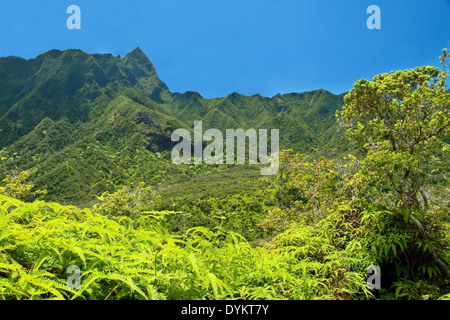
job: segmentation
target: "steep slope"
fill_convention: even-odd
[[[37,58],[28,60],[12,57],[0,59],[0,126],[2,130],[0,142],[0,148],[9,145],[29,132],[46,117],[56,121],[67,119],[72,123],[80,121],[85,122],[92,118],[92,114],[96,115],[96,109],[104,107],[106,102],[120,94],[121,89],[128,88],[133,88],[144,91],[146,96],[152,97],[159,102],[161,93],[168,90],[166,85],[158,79],[154,67],[138,47],[122,59],[107,54],[103,55],[90,55],[80,50],[69,50],[63,51],[53,50],[38,56]]]

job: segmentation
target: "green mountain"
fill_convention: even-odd
[[[223,130],[230,128],[280,129],[280,146],[311,155],[328,154],[338,154],[343,150],[342,135],[338,132],[334,114],[343,104],[343,94],[336,96],[324,90],[303,93],[279,94],[273,97],[246,96],[235,93],[223,98],[206,99],[196,92],[174,93],[160,80],[152,63],[140,49],[136,49],[122,58],[107,54],[88,54],[80,50],[52,50],[29,60],[16,57],[0,58],[0,155],[6,159],[0,163],[0,179],[10,172],[38,168],[31,178],[36,186],[48,190],[47,199],[63,202],[87,203],[104,191],[111,191],[122,185],[135,185],[141,181],[155,187],[167,186],[187,182],[197,175],[224,168],[215,166],[178,166],[171,164],[170,151],[174,144],[170,139],[171,133],[177,128],[183,127],[192,130],[193,121],[203,120],[203,129],[212,128]]]

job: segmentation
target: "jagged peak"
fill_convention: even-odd
[[[122,59],[125,65],[141,71],[141,73],[145,73],[148,75],[152,75],[150,74],[156,73],[156,71],[153,65],[147,56],[140,48],[139,46],[129,53]]]
[[[30,61],[34,60],[38,61],[47,58],[57,58],[63,54],[63,51],[62,51],[58,49],[53,49],[38,55],[36,58],[32,59],[30,59]]]
[[[130,52],[123,58],[124,60],[131,57],[136,58],[144,58],[148,60],[148,58],[146,54],[144,53],[140,47],[136,47],[133,51]]]
[[[144,53],[139,46],[135,48],[131,53],[136,53],[137,54],[141,53],[144,54]]]
[[[233,98],[241,97],[245,96],[236,92],[234,92],[230,94],[226,97],[229,98]]]
[[[186,92],[179,94],[182,95],[188,98],[198,98],[203,99],[203,98],[200,93],[199,93],[195,91],[186,91]]]

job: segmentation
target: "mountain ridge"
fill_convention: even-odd
[[[192,132],[193,121],[202,120],[204,129],[213,128],[224,130],[229,128],[280,129],[280,147],[312,155],[326,151],[330,153],[339,153],[337,140],[342,136],[337,130],[334,114],[343,104],[343,94],[335,95],[323,89],[308,92],[280,94],[269,97],[258,95],[247,96],[234,92],[225,97],[206,99],[196,91],[171,92],[168,87],[159,77],[154,66],[142,50],[138,47],[122,58],[108,54],[89,54],[78,49],[58,50],[54,49],[28,60],[18,57],[0,58],[0,153],[9,160],[0,166],[0,179],[13,170],[24,170],[34,167],[39,168],[32,178],[36,185],[49,190],[50,197],[71,201],[86,200],[94,194],[113,189],[118,185],[135,183],[140,180],[152,184],[183,182],[196,171],[171,165],[168,155],[174,144],[169,137],[176,128],[186,128]],[[143,158],[149,160],[148,169],[142,169]],[[154,155],[162,152],[166,155],[164,160]]]

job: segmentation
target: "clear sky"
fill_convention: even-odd
[[[425,65],[439,65],[438,58],[444,47],[450,47],[450,0],[210,0],[29,0],[1,0],[0,5],[0,56],[19,56],[29,59],[51,49],[77,48],[90,53],[110,53],[123,56],[138,46],[146,53],[156,68],[160,78],[173,92],[196,91],[208,98],[222,97],[234,92],[249,95],[258,93],[264,96],[272,96],[278,93],[301,92],[323,88],[336,94],[348,91],[359,78],[370,78],[379,73]],[[67,9],[71,4],[81,7],[81,30],[70,30],[66,27]],[[381,30],[369,30],[365,23],[370,16],[366,11],[370,5],[378,5],[381,10]]]

